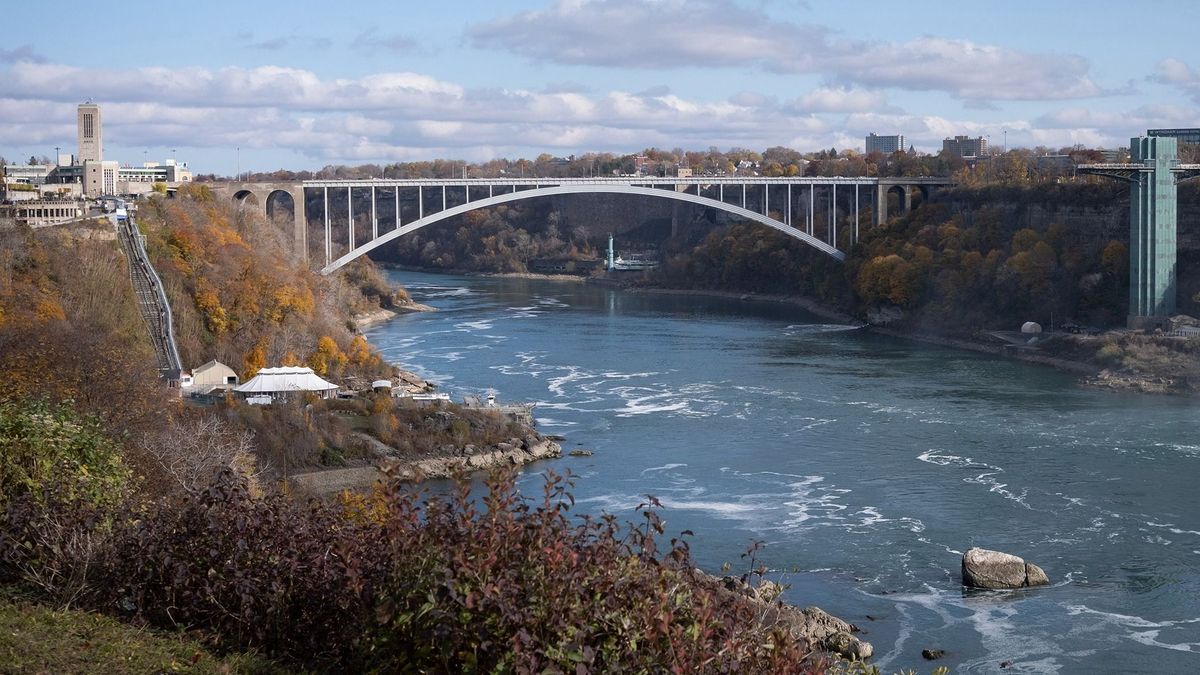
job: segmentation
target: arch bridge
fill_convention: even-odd
[[[294,239],[297,250],[308,256],[309,221],[304,196],[316,192],[322,205],[324,266],[321,274],[329,274],[375,248],[434,223],[474,210],[526,199],[575,194],[619,194],[658,197],[712,208],[764,225],[799,240],[840,261],[846,256],[839,246],[851,246],[858,241],[861,216],[869,211],[876,227],[887,220],[889,194],[897,194],[899,211],[907,214],[917,193],[927,200],[933,190],[954,184],[947,178],[802,177],[788,178],[694,176],[688,177],[391,179],[347,180],[314,180],[301,183],[222,183],[212,188],[218,197],[231,200],[270,216],[281,192],[289,195],[294,206]],[[331,199],[345,202],[337,208],[331,207]]]

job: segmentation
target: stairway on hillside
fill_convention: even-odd
[[[170,308],[160,280],[149,261],[134,223],[131,219],[117,225],[119,237],[127,258],[130,277],[142,316],[146,322],[155,351],[159,370],[166,379],[178,379],[181,365],[174,339]]]

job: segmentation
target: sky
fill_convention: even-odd
[[[902,134],[919,150],[936,152],[947,135],[985,136],[997,147],[1121,147],[1150,127],[1200,127],[1200,3],[1192,0],[1138,2],[1047,0],[881,2],[798,0],[511,0],[149,3],[131,0],[117,3],[8,4],[0,31],[0,155],[11,161],[75,151],[75,105],[89,99],[102,105],[105,157],[133,165],[175,157],[198,173],[318,169],[327,165],[447,159],[480,160],[598,152],[631,153],[651,147],[701,150],[787,146],[804,152],[830,148],[862,150],[866,133]]]

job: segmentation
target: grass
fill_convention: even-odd
[[[0,586],[0,673],[95,673],[99,674],[184,673],[284,673],[290,671],[257,655],[242,653],[219,655],[192,637],[131,626],[106,616],[77,610],[57,610],[38,603],[16,586]]]

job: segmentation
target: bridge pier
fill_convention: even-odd
[[[293,251],[298,258],[308,261],[307,239],[308,223],[305,189],[302,183],[247,183],[239,182],[214,185],[211,189],[217,198],[229,200],[245,209],[252,208],[254,212],[269,220],[273,215],[270,208],[270,200],[276,193],[283,192],[288,194],[293,202]]]
[[[1174,314],[1176,307],[1176,266],[1177,188],[1171,169],[1177,158],[1177,139],[1164,137],[1131,138],[1131,161],[1154,166],[1151,172],[1139,172],[1130,194],[1130,291],[1129,324],[1144,323],[1144,317],[1166,317]]]
[[[881,226],[886,223],[888,216],[888,194],[894,189],[899,189],[901,215],[909,213],[912,209],[912,198],[911,187],[891,182],[885,183],[881,181],[876,187],[874,215],[874,226]]]
[[[1127,325],[1131,328],[1149,328],[1159,326],[1176,311],[1177,223],[1177,183],[1200,176],[1200,165],[1179,165],[1177,139],[1169,137],[1136,137],[1131,139],[1131,161],[1127,164],[1084,164],[1077,167],[1079,173],[1122,180],[1130,183],[1129,310]]]

